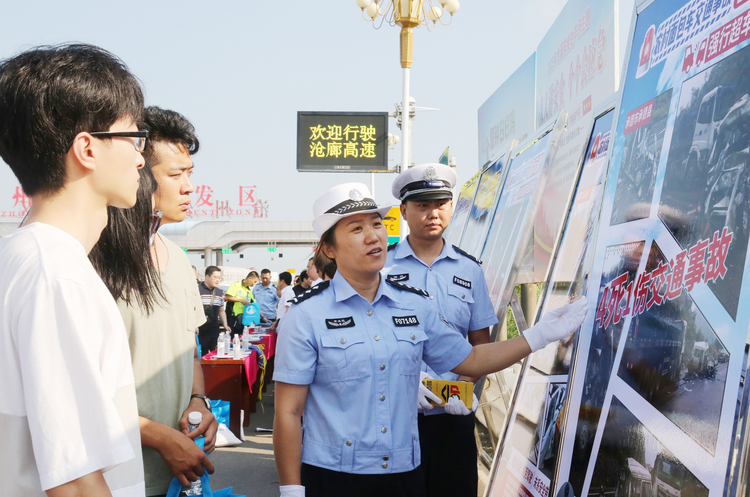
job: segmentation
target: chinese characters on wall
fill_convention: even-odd
[[[265,219],[269,216],[269,203],[256,195],[257,186],[239,186],[239,193],[236,203],[228,200],[220,200],[214,197],[214,190],[208,185],[197,185],[193,194],[193,203],[187,213],[187,217],[192,219],[213,218],[242,218]]]

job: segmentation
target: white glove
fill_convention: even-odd
[[[301,485],[286,485],[284,486],[280,486],[280,497],[305,497],[305,487]]]
[[[573,303],[564,305],[547,313],[540,319],[538,323],[523,333],[533,353],[534,352],[541,349],[552,343],[567,337],[572,334],[580,327],[583,322],[588,309],[587,299],[583,297]]]
[[[435,407],[427,401],[430,399],[439,404],[442,403],[442,400],[429,390],[422,382],[426,378],[432,378],[429,374],[421,370],[420,374],[419,389],[417,399],[417,405],[418,409],[422,409],[426,411],[432,410]]]
[[[450,397],[448,401],[444,407],[446,412],[453,415],[459,415],[464,416],[469,414],[475,411],[478,405],[478,400],[476,396],[477,395],[473,395],[472,408],[471,410],[467,409],[463,401],[462,401],[455,395]]]

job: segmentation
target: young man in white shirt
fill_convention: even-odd
[[[107,224],[107,207],[131,208],[135,203],[147,132],[138,130],[143,118],[143,94],[139,83],[116,56],[91,45],[71,45],[33,49],[0,63],[0,156],[12,169],[33,204],[22,227],[0,241],[0,299],[0,399],[0,423],[6,436],[0,459],[0,496],[89,495],[144,496],[144,481],[133,374],[126,333],[117,306],[86,256]]]
[[[295,294],[292,285],[291,286],[292,280],[291,273],[286,271],[279,274],[279,279],[277,289],[277,293],[279,297],[279,301],[277,307],[276,320],[271,327],[272,329],[276,329],[278,323],[281,318],[288,310],[291,304],[291,300],[295,298]]]

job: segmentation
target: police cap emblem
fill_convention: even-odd
[[[360,201],[363,200],[364,196],[363,195],[358,189],[355,188],[349,191],[349,196],[350,200],[356,201]]]
[[[424,171],[423,176],[423,180],[426,181],[433,181],[438,180],[438,176],[436,171],[434,167],[432,166],[428,166]]]

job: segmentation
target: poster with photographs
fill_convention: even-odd
[[[483,171],[478,183],[478,187],[461,242],[460,248],[470,254],[478,256],[483,247],[496,199],[500,190],[500,184],[506,160],[504,155]]]
[[[497,313],[505,320],[505,311],[510,301],[509,291],[513,291],[521,260],[530,244],[532,223],[539,203],[540,191],[546,182],[557,145],[564,133],[568,115],[562,111],[557,120],[544,128],[537,137],[519,147],[521,152],[510,159],[497,202],[482,255],[484,271],[493,304]],[[489,466],[494,458],[496,447],[510,409],[510,402],[515,386],[518,371],[510,368],[505,371],[489,375],[483,385],[478,383],[476,389],[482,408],[477,413],[477,431],[481,442],[480,457]],[[493,340],[497,340],[501,326],[496,324],[491,333]]]
[[[458,198],[455,203],[454,211],[445,237],[446,241],[452,245],[459,246],[469,214],[471,210],[477,190],[479,178],[482,172],[478,172],[462,186]]]
[[[531,224],[528,219],[530,213],[536,214],[539,198],[539,185],[544,171],[548,176],[550,161],[554,156],[557,141],[564,131],[564,125],[558,119],[554,127],[550,126],[537,139],[527,146],[521,148],[521,152],[511,159],[500,196],[497,203],[481,257],[491,299],[497,312],[509,303],[521,257],[525,254],[531,234]]]
[[[494,477],[489,495],[496,496],[530,494],[539,497],[548,496],[556,467],[556,460],[561,440],[561,415],[567,395],[568,377],[573,346],[573,336],[534,353],[524,366],[524,372],[519,382],[518,393],[512,410],[502,446],[502,453],[495,462]],[[587,250],[595,228],[603,190],[614,110],[610,107],[597,116],[588,134],[585,154],[579,164],[580,169],[561,240],[555,256],[550,278],[542,297],[542,313],[556,308],[583,293],[590,268],[590,261],[593,250]]]
[[[579,335],[574,357],[557,474],[552,486],[555,492],[568,482],[576,496],[631,495],[721,496],[727,488],[730,462],[736,455],[735,436],[746,361],[744,356],[750,319],[750,306],[740,306],[750,287],[747,251],[750,223],[750,79],[745,74],[750,66],[750,2],[746,0],[654,0],[637,15],[619,107],[588,288],[589,312]]]

